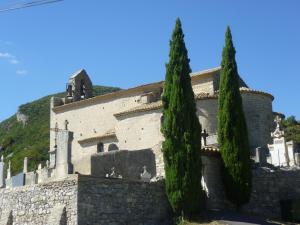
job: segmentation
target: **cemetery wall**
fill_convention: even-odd
[[[257,168],[253,170],[252,192],[250,201],[247,205],[243,207],[243,211],[250,214],[264,217],[275,218],[281,219],[281,212],[280,201],[285,200],[300,200],[300,170],[290,170],[278,169],[274,171],[266,168]]]
[[[11,188],[0,189],[0,216],[2,224],[9,224],[7,221],[11,211],[12,213],[12,220],[14,225],[34,224],[35,225],[56,225],[53,221],[57,217],[58,222],[63,214],[63,209],[65,206],[67,221],[68,219],[68,225],[77,225],[77,194],[78,184],[76,175],[71,175],[68,179],[40,184]],[[62,212],[58,212],[60,208]]]
[[[135,182],[122,179],[112,179],[98,178],[74,174],[63,180],[12,188],[0,189],[0,224],[29,225],[94,225],[131,224],[129,225],[142,224],[147,225],[168,224],[170,210],[163,186],[161,182],[151,183]]]
[[[165,225],[169,224],[170,214],[170,209],[169,204],[165,195],[163,184],[159,182],[149,183],[137,182],[119,179],[97,179],[87,176],[79,176],[78,203],[78,224],[83,225],[87,224],[92,225],[96,225],[100,224],[107,225],[125,224],[132,225]]]

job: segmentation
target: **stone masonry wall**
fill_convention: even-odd
[[[280,200],[300,200],[300,170],[291,170],[277,169],[275,172],[265,168],[258,168],[253,170],[253,184],[251,197],[250,201],[247,205],[243,207],[243,211],[250,214],[260,216],[272,218],[281,218]]]
[[[252,190],[250,202],[242,207],[242,212],[247,214],[266,218],[281,219],[281,208],[280,201],[291,200],[300,200],[300,169],[295,168],[291,169],[277,168],[274,170],[264,167],[257,167],[252,170]],[[217,157],[208,156],[202,155],[203,170],[202,173],[203,174],[202,183],[207,195],[207,209],[231,209],[235,210],[235,208],[226,198],[220,172],[221,160]]]
[[[6,221],[6,217],[12,211],[12,219],[14,225],[56,225],[52,223],[56,218],[58,221],[62,218],[57,218],[62,212],[57,212],[57,210],[65,208],[68,225],[77,225],[77,180],[75,175],[68,179],[61,181],[52,182],[41,184],[5,189],[0,189],[0,221]]]
[[[11,225],[111,225],[135,225],[139,224],[148,225],[167,225],[170,217],[170,208],[161,182],[151,183],[135,182],[122,179],[97,178],[89,176],[77,175],[73,174],[64,180],[13,188],[0,189],[0,224]]]
[[[79,182],[78,213],[78,225],[137,225],[164,225],[169,224],[170,213],[170,209],[162,183],[148,183],[128,181],[120,179],[97,179],[87,176],[79,176]]]

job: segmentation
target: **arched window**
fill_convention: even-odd
[[[119,150],[118,146],[115,144],[110,144],[108,147],[108,151],[112,151]]]
[[[104,150],[104,144],[101,142],[97,144],[97,153],[105,151]]]

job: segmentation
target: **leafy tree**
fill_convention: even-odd
[[[164,86],[163,101],[163,117],[162,132],[165,138],[162,146],[162,150],[164,155],[166,180],[166,190],[168,198],[176,215],[190,216],[199,211],[203,202],[201,183],[201,158],[200,154],[201,142],[201,127],[198,119],[196,115],[196,107],[194,99],[194,95],[191,84],[190,74],[191,70],[189,64],[188,52],[185,45],[183,32],[181,26],[181,21],[177,19],[170,43],[169,61],[166,67],[166,74]]]
[[[233,45],[231,32],[228,26],[225,37],[225,44],[222,55],[221,72],[219,98],[218,125],[218,142],[220,146],[220,151],[223,161],[223,167],[222,169],[224,185],[227,198],[239,208],[243,204],[248,202],[251,194],[251,181],[252,177],[251,170],[250,152],[247,131],[247,127],[243,110],[242,101],[239,89],[239,78],[237,66],[235,59],[235,49]]]
[[[291,116],[282,121],[283,127],[284,128],[287,141],[291,141],[291,140],[295,142],[295,143],[298,147],[298,152],[300,149],[300,121],[297,121],[295,117],[296,116]]]
[[[284,125],[288,126],[292,126],[299,125],[299,123],[296,119],[295,116],[290,116],[284,120],[283,123]]]

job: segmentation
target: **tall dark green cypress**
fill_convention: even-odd
[[[225,45],[223,49],[222,56],[220,85],[219,96],[218,127],[218,140],[220,147],[220,151],[223,161],[223,166],[222,170],[225,189],[227,197],[238,208],[249,201],[251,190],[251,178],[252,180],[250,154],[247,127],[243,110],[241,95],[239,89],[239,78],[237,66],[235,59],[235,49],[233,45],[231,32],[228,26],[225,37]]]
[[[203,203],[202,197],[201,178],[201,158],[200,154],[201,142],[201,127],[196,114],[196,108],[193,91],[191,85],[189,60],[187,51],[184,40],[184,35],[181,26],[181,21],[177,19],[170,43],[169,61],[166,67],[166,74],[162,99],[163,101],[163,115],[162,132],[165,138],[162,148],[165,163],[166,185],[166,192],[175,214],[189,217],[200,210]]]

